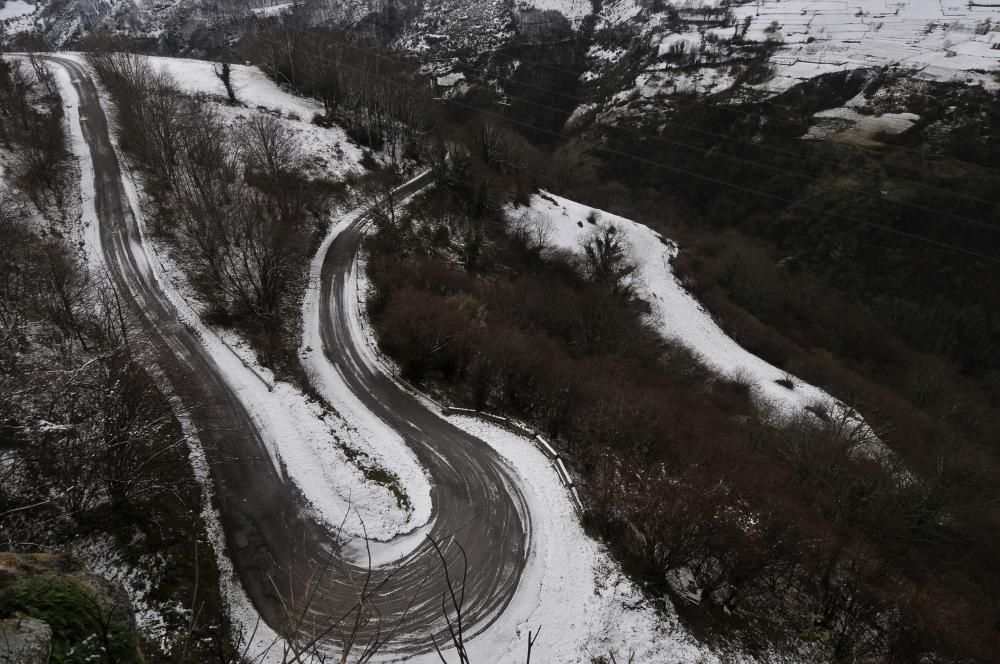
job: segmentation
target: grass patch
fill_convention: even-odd
[[[337,445],[347,459],[361,471],[366,480],[382,485],[392,494],[400,508],[408,512],[412,511],[412,504],[408,496],[402,488],[398,476],[374,462],[369,455],[338,440]]]
[[[127,616],[130,610],[127,606],[106,605],[81,580],[52,576],[26,578],[0,592],[0,615],[6,616],[19,615],[32,617],[46,622],[52,630],[52,643],[51,662],[106,661],[126,664],[142,662],[136,638]]]

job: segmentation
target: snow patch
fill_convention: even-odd
[[[0,8],[0,22],[18,18],[22,16],[31,14],[36,10],[37,5],[26,2],[23,0],[7,0]]]

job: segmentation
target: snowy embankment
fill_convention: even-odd
[[[203,94],[220,102],[213,107],[215,111],[230,121],[237,121],[251,113],[266,112],[281,118],[285,125],[298,137],[300,146],[307,156],[313,174],[338,180],[353,172],[361,172],[362,150],[351,141],[339,126],[321,127],[312,123],[314,115],[324,112],[321,103],[286,92],[255,66],[232,65],[232,82],[239,105],[234,107],[224,103],[227,98],[225,88],[215,72],[216,63],[209,61],[168,57],[148,56],[149,62],[156,68],[169,74],[184,91],[193,94]]]
[[[529,632],[541,631],[532,649],[532,661],[559,663],[594,661],[613,654],[618,662],[634,661],[667,664],[720,662],[718,657],[684,630],[668,602],[666,615],[656,610],[601,546],[584,532],[572,503],[553,466],[531,441],[493,424],[472,417],[454,416],[449,421],[493,447],[509,464],[530,516],[529,558],[514,597],[498,620],[466,644],[471,661],[477,664],[522,664]],[[419,664],[431,664],[441,661],[432,653],[407,661]]]
[[[544,193],[534,195],[528,208],[509,208],[508,213],[510,217],[524,217],[527,222],[543,230],[549,244],[582,256],[583,245],[599,225],[614,225],[629,246],[629,254],[638,266],[640,296],[650,304],[652,321],[665,339],[677,342],[695,352],[711,370],[725,376],[746,378],[752,381],[758,394],[790,414],[802,412],[808,406],[824,405],[829,412],[842,412],[845,406],[821,389],[796,379],[792,390],[776,383],[788,374],[744,349],[721,329],[711,316],[681,284],[673,273],[670,262],[678,251],[678,246],[644,225],[555,196]],[[597,225],[589,223],[586,218],[593,213],[597,213]]]
[[[351,390],[341,374],[329,361],[323,352],[320,309],[320,281],[322,266],[330,245],[341,232],[357,221],[360,210],[345,215],[333,226],[316,253],[311,264],[309,283],[302,308],[303,320],[302,341],[299,354],[301,364],[313,386],[323,398],[333,405],[344,420],[352,424],[354,446],[363,450],[382,467],[395,474],[406,491],[413,507],[410,531],[388,541],[369,543],[372,565],[379,566],[391,563],[410,553],[424,541],[424,533],[429,530],[432,507],[429,481],[414,454],[398,433],[369,411]],[[360,328],[361,314],[355,297],[352,312],[356,324],[354,334],[363,348],[370,349]],[[369,552],[358,546],[348,546],[344,552],[360,561],[363,553],[366,559]],[[356,284],[356,271],[352,271],[352,284]]]

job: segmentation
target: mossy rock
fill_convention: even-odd
[[[4,582],[0,584],[0,617],[34,618],[47,624],[51,630],[51,663],[104,662],[118,664],[138,664],[143,662],[133,623],[131,606],[122,591],[95,575],[80,571],[77,563],[66,557],[52,555],[43,557],[19,555],[5,558],[0,565],[4,572]]]

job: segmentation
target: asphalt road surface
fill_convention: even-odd
[[[52,56],[51,61],[69,72],[80,99],[80,124],[94,164],[97,214],[102,255],[118,291],[130,294],[131,312],[149,342],[157,369],[185,406],[208,457],[229,552],[244,588],[264,620],[280,634],[295,633],[300,642],[316,641],[325,652],[336,651],[352,633],[357,648],[392,637],[382,651],[403,657],[432,649],[431,635],[447,642],[442,606],[445,591],[444,566],[427,541],[398,563],[372,570],[348,562],[336,535],[305,515],[293,484],[274,465],[244,406],[226,382],[218,366],[183,324],[159,284],[143,269],[141,237],[127,200],[104,112],[88,69],[71,60]],[[359,339],[352,338],[347,298],[355,297],[347,279],[363,233],[361,219],[338,236],[323,259],[321,304],[323,353],[335,365],[360,400],[406,440],[431,477],[433,513],[429,534],[441,543],[457,591],[467,568],[463,617],[466,639],[488,626],[509,606],[527,559],[528,514],[510,468],[488,445],[449,424],[364,361]],[[457,543],[465,550],[467,566]]]

